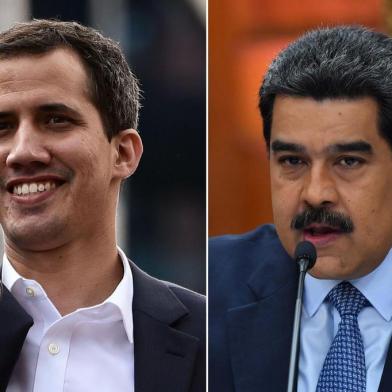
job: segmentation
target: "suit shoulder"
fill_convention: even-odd
[[[167,283],[169,288],[184,305],[189,309],[190,313],[192,313],[201,321],[199,322],[205,321],[206,317],[206,297],[203,295],[178,285],[171,283]]]
[[[133,309],[144,314],[153,319],[168,324],[174,328],[198,337],[203,340],[205,336],[205,330],[206,310],[205,297],[202,295],[170,282],[165,281],[152,277],[131,262],[131,268],[133,273],[134,285]]]
[[[245,246],[249,246],[253,244],[253,246],[262,246],[278,239],[277,233],[274,225],[270,224],[266,224],[258,227],[251,231],[245,233],[239,234],[234,234],[212,237],[209,240],[209,251],[217,251],[234,250],[241,247]]]
[[[168,282],[165,282],[168,286],[177,296],[178,297],[188,303],[193,303],[200,306],[205,306],[206,300],[205,296],[186,288],[176,284]]]
[[[249,289],[249,284],[256,281],[259,294],[264,296],[274,291],[274,287],[278,287],[292,273],[295,266],[291,259],[283,247],[273,225],[265,225],[245,234],[211,238],[209,250],[209,302],[210,310],[219,308],[226,309],[248,303],[254,299],[254,291]]]
[[[209,241],[209,261],[210,273],[214,274],[215,270],[221,272],[227,270],[231,270],[237,267],[244,272],[247,270],[253,271],[256,266],[260,264],[260,261],[276,249],[281,249],[281,244],[274,225],[268,224],[259,227],[247,233],[236,235],[227,235],[216,237],[212,237]]]
[[[227,234],[216,236],[210,237],[210,241],[217,241],[228,240],[232,241],[239,240],[248,240],[259,239],[266,236],[276,236],[277,234],[276,229],[274,224],[267,223],[269,224],[264,224],[257,227],[249,231],[243,233],[235,234]]]

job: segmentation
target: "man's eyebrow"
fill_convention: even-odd
[[[81,117],[82,115],[81,113],[67,105],[60,103],[49,103],[51,104],[47,104],[39,105],[37,109],[42,112],[49,113],[53,112],[57,112],[68,113],[75,116]],[[9,117],[14,115],[14,111],[0,111],[0,118],[4,118]]]
[[[328,150],[333,153],[340,153],[357,152],[361,152],[369,154],[373,154],[373,150],[372,146],[368,143],[364,141],[356,141],[352,142],[344,143],[339,143],[332,145],[328,147]]]
[[[43,112],[62,112],[69,113],[76,116],[81,116],[81,113],[74,109],[69,106],[62,103],[51,103],[47,104],[41,105],[37,109]]]
[[[301,153],[305,152],[305,147],[302,145],[295,143],[286,142],[281,140],[276,140],[271,143],[271,145],[270,150],[275,153],[280,152],[288,152]]]
[[[74,109],[69,106],[62,103],[48,103],[50,104],[45,104],[37,106],[37,110],[44,113],[63,113],[68,114],[77,118],[81,118],[82,114],[78,111]],[[15,115],[15,111],[9,110],[11,111],[0,111],[0,119],[6,119],[11,117]]]

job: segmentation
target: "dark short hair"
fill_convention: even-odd
[[[29,22],[16,24],[9,29],[0,33],[0,60],[23,55],[43,54],[62,47],[69,48],[78,54],[86,68],[88,79],[88,85],[91,101],[100,113],[108,140],[121,131],[130,128],[137,129],[139,106],[139,100],[140,92],[137,79],[132,73],[118,44],[111,39],[105,37],[93,28],[87,27],[75,22],[66,22],[55,20],[34,20]]]
[[[339,26],[339,27],[319,29],[307,33],[291,44],[278,55],[269,67],[260,90],[259,108],[263,119],[263,126],[264,138],[269,149],[270,143],[273,110],[275,97],[281,95],[285,96],[308,97],[318,100],[340,98],[353,99],[365,97],[371,97],[377,101],[379,109],[379,122],[378,127],[381,135],[389,144],[392,149],[392,40],[387,36],[360,26]]]

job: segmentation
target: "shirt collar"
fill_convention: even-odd
[[[124,252],[118,247],[118,251],[124,270],[124,274],[122,279],[112,294],[103,302],[88,309],[99,308],[107,304],[112,304],[120,311],[126,333],[129,341],[133,344],[133,319],[132,312],[133,290],[133,280],[132,273],[129,262]],[[15,291],[13,289],[16,283],[21,280],[23,281],[27,281],[27,279],[23,278],[12,266],[5,253],[3,254],[2,276],[3,285],[11,292]]]
[[[128,259],[124,252],[118,247],[119,255],[123,264],[124,270],[124,276],[115,290],[105,302],[111,303],[117,306],[121,312],[124,325],[130,343],[133,343],[133,318],[132,313],[133,291],[133,278],[132,273]]]
[[[20,279],[24,279],[16,271],[12,266],[8,259],[6,255],[6,253],[3,254],[2,273],[2,281],[5,287],[11,292],[16,282]]]
[[[358,279],[350,281],[368,300],[381,316],[387,321],[392,320],[392,292],[390,289],[390,278],[392,275],[392,248],[379,266],[370,273]],[[325,299],[331,289],[341,282],[341,280],[329,280],[317,279],[308,274],[305,277],[304,304],[305,310],[309,317],[313,317]]]

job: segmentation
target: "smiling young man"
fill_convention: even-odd
[[[391,288],[392,264],[392,136],[392,42],[389,37],[360,27],[337,27],[309,32],[282,51],[270,66],[260,91],[260,108],[263,119],[264,135],[269,153],[274,226],[266,225],[246,234],[212,239],[210,250],[210,387],[217,391],[259,391],[266,387],[272,391],[286,391],[298,271],[293,258],[296,245],[303,240],[311,241],[317,249],[317,261],[305,279],[304,303],[301,324],[298,382],[298,391],[388,391],[392,389],[392,292]]]
[[[0,330],[0,390],[9,392],[26,391],[201,391],[205,390],[204,363],[204,297],[182,288],[150,277],[137,268],[116,245],[115,216],[121,182],[133,174],[138,165],[143,149],[137,126],[139,103],[138,84],[117,44],[91,29],[75,23],[38,20],[18,25],[0,34],[0,221],[4,232],[5,252],[2,270],[3,289],[0,304],[1,325]]]

